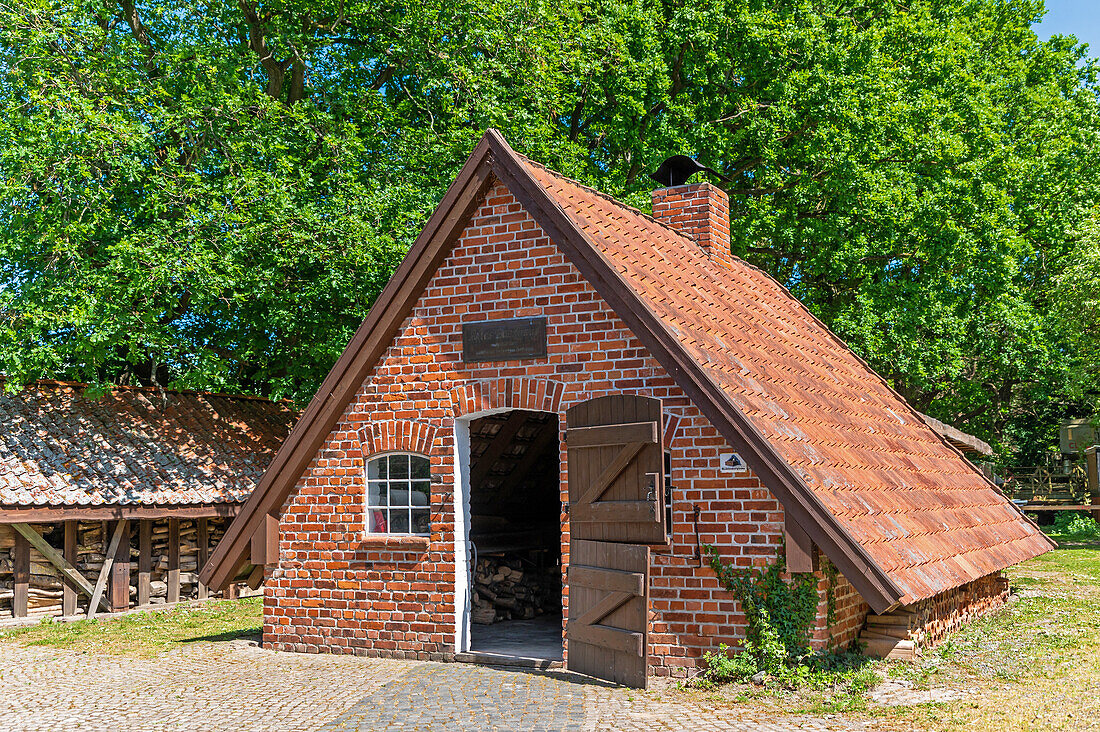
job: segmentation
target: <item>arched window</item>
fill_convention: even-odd
[[[430,462],[426,456],[408,453],[390,453],[370,458],[367,463],[367,530],[372,533],[430,535]]]

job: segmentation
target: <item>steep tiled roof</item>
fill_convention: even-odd
[[[39,381],[16,393],[0,393],[0,506],[151,505],[239,502],[247,498],[297,417],[288,405],[260,398],[134,388],[117,388],[101,398],[90,398],[81,384]]]
[[[270,514],[279,512],[319,446],[399,329],[434,271],[495,180],[501,180],[724,436],[779,499],[789,517],[813,539],[877,612],[932,596],[1047,551],[1053,545],[1025,516],[783,287],[760,270],[736,259],[730,266],[711,259],[689,237],[599,193],[549,171],[515,153],[495,130],[487,131],[389,282],[199,576],[208,585],[224,587],[250,559],[250,540]]]
[[[903,592],[902,604],[922,599],[1045,552],[1052,544],[969,462],[943,440],[907,403],[772,277],[739,259],[730,266],[707,256],[692,239],[608,197],[524,159],[531,175],[669,330],[692,359],[705,366],[710,376],[850,535]]]

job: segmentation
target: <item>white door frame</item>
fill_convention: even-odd
[[[471,461],[470,444],[470,426],[473,421],[482,417],[517,410],[510,407],[479,411],[454,420],[454,483],[453,487],[454,507],[455,611],[455,653],[464,653],[470,651],[472,602],[471,589],[471,559],[472,545],[470,541],[470,465]]]

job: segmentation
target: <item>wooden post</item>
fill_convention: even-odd
[[[112,612],[118,612],[125,611],[129,606],[130,552],[130,537],[129,522],[124,520],[116,530],[120,533],[120,539],[117,544],[110,576],[110,585],[109,602]]]
[[[65,521],[64,526],[64,534],[63,557],[69,565],[75,565],[77,560],[78,530],[78,521]],[[78,588],[71,580],[63,579],[63,615],[69,616],[77,613]]]
[[[235,583],[230,583],[224,591],[223,596],[224,599],[238,599],[238,585]]]
[[[197,565],[199,570],[205,566],[208,556],[208,518],[199,518],[197,522],[197,536],[198,550]],[[198,599],[206,599],[209,594],[208,589],[203,583],[199,582],[197,589],[197,595]]]
[[[1090,504],[1096,506],[1100,506],[1100,469],[1098,469],[1098,451],[1100,451],[1100,446],[1092,446],[1085,449],[1087,474],[1087,481],[1090,498]],[[1090,513],[1094,519],[1100,520],[1100,510],[1095,510]]]
[[[20,534],[16,534],[13,556],[13,578],[14,582],[13,611],[13,617],[21,618],[28,616],[28,610],[30,567],[30,545],[26,538]]]
[[[144,519],[139,522],[139,552],[137,594],[137,606],[144,606],[149,604],[151,595],[152,546],[152,521]]]
[[[92,592],[87,614],[89,618],[93,616],[103,600],[103,594],[112,571],[124,532],[129,537],[129,522],[126,518],[117,523],[109,541],[109,545],[104,552],[104,562],[95,586]],[[128,572],[128,555],[126,563]]]
[[[180,542],[179,519],[168,518],[168,558],[166,602],[171,603],[179,602],[180,596]]]

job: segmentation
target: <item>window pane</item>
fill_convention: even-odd
[[[373,533],[388,533],[388,525],[386,519],[386,512],[381,509],[370,509],[367,511],[368,521],[368,530]]]
[[[369,506],[385,506],[389,505],[388,487],[386,483],[381,481],[368,481],[367,502]]]
[[[389,458],[389,478],[392,480],[407,480],[409,477],[409,455],[391,455]]]
[[[426,458],[419,456],[411,456],[411,478],[426,480],[430,478],[430,461]]]
[[[389,512],[390,523],[389,528],[389,533],[410,533],[409,509],[394,509]]]
[[[423,509],[412,509],[412,529],[413,533],[422,534],[430,534],[430,511]]]
[[[430,506],[430,481],[416,481],[412,483],[411,502],[411,506]]]
[[[384,479],[388,477],[388,472],[387,468],[388,462],[388,457],[381,457],[369,461],[367,467],[367,475],[368,479]]]

